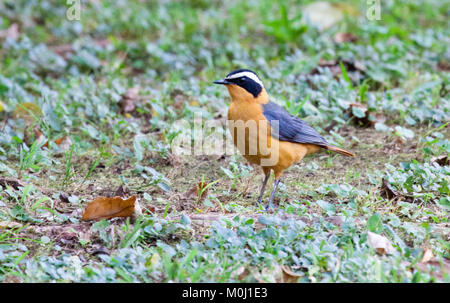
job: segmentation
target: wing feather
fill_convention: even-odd
[[[290,114],[280,106],[273,102],[269,102],[263,105],[263,114],[269,122],[272,129],[272,136],[282,141],[287,141],[297,143],[313,144],[324,147],[329,145],[325,139],[316,131],[305,122]],[[273,121],[278,121],[278,128],[277,130],[276,123]]]

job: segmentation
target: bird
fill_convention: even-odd
[[[305,122],[289,113],[281,106],[271,101],[267,92],[261,80],[254,71],[247,69],[238,69],[231,72],[224,78],[213,82],[214,84],[225,85],[229,93],[231,100],[228,110],[228,128],[233,139],[234,144],[245,159],[251,163],[261,166],[264,174],[264,178],[257,202],[260,206],[272,170],[275,176],[273,187],[266,210],[274,208],[273,200],[284,171],[294,164],[299,162],[307,155],[315,153],[322,149],[328,150],[349,157],[355,157],[353,153],[332,145],[314,129]]]

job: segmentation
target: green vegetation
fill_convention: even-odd
[[[286,281],[286,275],[298,282],[450,282],[449,161],[450,70],[448,3],[439,0],[381,1],[381,20],[367,20],[365,1],[334,1],[312,11],[330,24],[315,23],[311,15],[311,1],[217,1],[195,0],[169,1],[83,1],[79,22],[67,20],[65,1],[35,0],[3,0],[0,7],[0,282],[227,282]],[[256,203],[263,174],[237,154],[180,156],[172,150],[172,142],[191,131],[177,124],[182,120],[191,122],[197,113],[224,126],[229,99],[226,89],[211,83],[237,68],[248,68],[257,72],[273,100],[317,129],[331,143],[356,153],[352,159],[325,152],[308,157],[285,173],[275,199],[276,212],[268,213]],[[98,196],[137,196],[140,208],[132,218],[83,222],[80,217],[87,203]],[[373,233],[381,236],[389,245],[374,244]]]

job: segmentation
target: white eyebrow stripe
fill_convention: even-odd
[[[225,78],[226,79],[234,79],[239,78],[245,76],[246,76],[251,79],[258,83],[262,88],[263,86],[263,84],[261,80],[253,73],[245,71],[246,72],[242,72],[234,74]]]

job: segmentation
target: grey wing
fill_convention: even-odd
[[[325,147],[329,145],[325,139],[315,130],[303,121],[296,117],[291,115],[285,110],[274,102],[269,102],[263,105],[263,114],[270,123],[272,130],[272,136],[279,139],[281,141],[286,141],[298,143],[313,144]],[[278,121],[278,128],[276,121]]]

